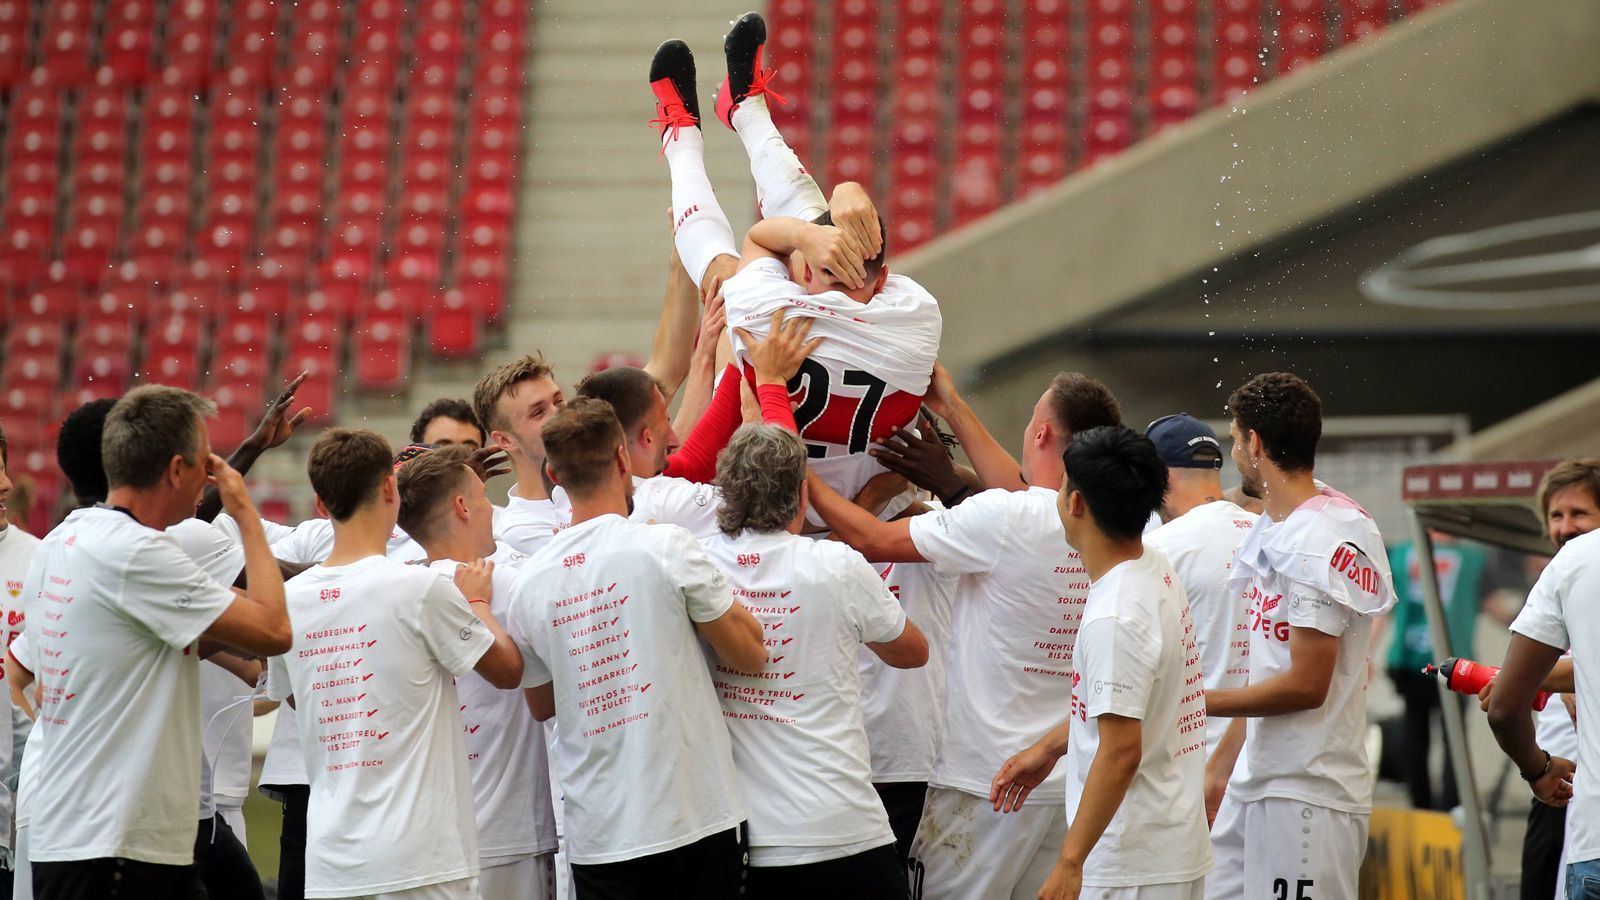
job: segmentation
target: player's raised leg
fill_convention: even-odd
[[[716,97],[716,112],[719,119],[738,134],[748,153],[762,217],[785,216],[813,220],[829,209],[827,201],[818,185],[783,138],[770,116],[768,97],[785,102],[770,86],[775,70],[762,68],[767,27],[760,14],[750,11],[735,21],[725,40],[727,75]]]
[[[693,54],[681,40],[669,40],[656,49],[649,73],[649,83],[657,102],[657,117],[649,123],[660,130],[663,155],[668,164],[671,177],[675,244],[682,262],[697,287],[702,287],[708,269],[719,256],[730,257],[727,274],[731,274],[740,252],[730,222],[718,202],[706,171]]]

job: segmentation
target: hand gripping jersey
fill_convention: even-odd
[[[790,278],[786,267],[775,259],[756,260],[723,285],[730,339],[735,355],[752,378],[747,349],[734,328],[741,328],[761,339],[768,335],[772,312],[783,309],[787,315],[814,318],[810,337],[824,340],[788,385],[795,408],[795,419],[819,476],[846,497],[853,497],[872,476],[885,470],[866,453],[869,445],[914,422],[938,354],[942,322],[936,299],[912,279],[890,274],[882,291],[865,305],[836,290],[810,296]]]
[[[1279,523],[1264,514],[1237,551],[1228,589],[1244,595],[1248,607],[1250,681],[1255,684],[1289,669],[1289,639],[1291,627],[1309,627],[1341,639],[1336,666],[1325,703],[1317,709],[1248,720],[1245,752],[1228,792],[1243,802],[1276,797],[1357,814],[1371,811],[1372,778],[1365,750],[1367,664],[1375,618],[1393,606],[1395,595],[1382,538],[1373,519],[1352,499],[1327,487]]]

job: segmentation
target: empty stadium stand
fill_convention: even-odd
[[[895,247],[904,251],[1050,185],[1079,169],[1337,48],[1362,38],[1440,0],[966,0],[773,0],[769,12],[769,63],[779,72],[773,86],[790,102],[775,105],[774,116],[790,141],[826,183],[859,180],[887,200]]]
[[[390,390],[406,381],[416,341],[440,357],[470,354],[504,307],[522,128],[528,3],[512,0],[0,0],[0,100],[4,105],[3,149],[0,153],[0,301],[4,310],[0,405],[12,445],[13,470],[33,476],[46,510],[60,488],[52,457],[53,422],[84,400],[114,395],[140,382],[167,383],[203,391],[222,407],[211,438],[223,452],[240,442],[281,372],[310,371],[302,396],[324,422],[336,416],[345,389]]]

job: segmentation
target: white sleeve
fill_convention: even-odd
[[[1074,664],[1080,675],[1080,691],[1088,718],[1111,714],[1142,720],[1146,716],[1153,677],[1160,653],[1159,639],[1133,622],[1106,616],[1084,624],[1078,636]]]
[[[197,518],[191,518],[167,528],[167,532],[179,545],[182,550],[213,579],[224,586],[233,586],[245,564],[245,553],[236,533],[231,537],[226,529]]]
[[[706,623],[718,619],[732,607],[734,601],[723,574],[689,533],[680,528],[671,528],[663,544],[661,558],[666,575],[681,592],[689,618],[696,623]]]
[[[432,656],[453,675],[460,676],[470,671],[490,648],[495,640],[486,625],[474,615],[466,599],[448,577],[431,572],[432,578],[420,599],[417,629],[420,637]]]
[[[908,621],[903,606],[868,562],[852,550],[840,568],[841,596],[847,599],[847,607],[859,641],[865,643],[885,643],[898,639],[904,632]]]
[[[1530,592],[1524,606],[1510,626],[1511,631],[1552,647],[1565,650],[1572,646],[1562,607],[1562,596],[1564,592],[1566,566],[1559,553],[1543,571]]]
[[[260,521],[269,547],[292,537],[296,529],[292,527],[283,525],[262,517]],[[220,513],[212,524],[223,531],[232,540],[237,543],[242,542],[238,522],[229,513]]]
[[[983,492],[952,508],[935,510],[913,517],[909,523],[911,539],[919,554],[931,564],[937,573],[951,576],[988,573],[996,566],[1009,532],[1012,514],[1009,492],[997,489]]]
[[[553,679],[552,674],[540,656],[531,637],[522,623],[522,616],[513,611],[504,622],[509,636],[518,649],[523,661],[524,671],[521,683],[522,688],[536,687],[550,683]]]
[[[1282,601],[1288,607],[1285,618],[1290,626],[1311,628],[1333,637],[1341,637],[1349,627],[1357,613],[1335,596],[1303,583],[1293,583],[1291,595]]]
[[[688,530],[693,537],[702,540],[718,534],[717,515],[720,497],[714,486],[707,484],[697,484],[677,477],[659,476],[644,481],[636,492],[635,501],[637,510],[648,524],[660,524],[675,525]]]
[[[188,648],[236,599],[234,592],[211,577],[183,552],[172,537],[163,533],[136,545],[125,566],[119,599],[119,609],[128,618],[147,629],[173,648]]]
[[[14,638],[9,647],[9,652],[22,667],[33,673],[37,672],[36,662],[28,632],[25,630]]]
[[[276,701],[283,701],[294,693],[290,680],[285,657],[280,655],[269,658],[267,662],[267,681],[265,690],[267,698]]]
[[[325,559],[332,546],[332,530],[330,521],[322,519],[312,519],[301,523],[288,531],[279,541],[268,541],[276,558],[295,564],[304,565],[321,563]]]

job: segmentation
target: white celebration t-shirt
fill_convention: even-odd
[[[570,508],[558,508],[552,499],[533,500],[522,498],[514,487],[509,490],[507,505],[496,521],[496,537],[498,541],[529,557],[535,554],[557,533],[570,524]]]
[[[816,541],[786,532],[756,533],[745,531],[734,539],[722,533],[702,545],[726,576],[732,594],[762,623],[769,664],[760,673],[742,673],[711,658],[714,684],[733,744],[734,761],[749,811],[750,865],[802,865],[854,854],[864,842],[892,843],[895,839],[882,803],[871,783],[870,751],[860,708],[861,686],[856,655],[862,644],[892,642],[904,632],[907,616],[871,565],[856,551],[838,542]]]
[[[961,576],[956,588],[947,676],[945,735],[930,783],[987,797],[994,774],[1005,761],[1065,719],[1064,699],[1069,695],[1073,652],[1089,582],[1078,553],[1068,545],[1056,508],[1057,490],[1035,487],[1019,492],[989,489],[950,509],[925,513],[910,520],[910,534],[918,552],[942,575]],[[1027,799],[1026,804],[1060,803],[1065,799],[1064,767],[1058,767]]]
[[[302,751],[311,786],[307,816],[306,897],[344,897],[394,892],[474,876],[479,870],[472,786],[468,772],[461,711],[454,678],[470,672],[494,641],[450,579],[430,569],[375,556],[340,566],[314,566],[289,581],[285,588],[295,636],[291,652],[270,660],[268,693],[274,700],[294,696]]]
[[[522,691],[498,689],[474,671],[456,679],[478,827],[479,858],[485,868],[556,849],[557,843],[543,727],[530,715]],[[497,620],[505,620],[519,568],[525,557],[505,547],[496,555],[490,609]],[[459,563],[453,560],[435,560],[429,566],[447,578],[453,578]]]
[[[8,648],[15,637],[22,633],[25,614],[22,598],[23,583],[39,540],[13,525],[0,529],[0,584],[5,590],[0,596],[0,631],[4,640],[3,647]],[[10,822],[15,812],[15,799],[8,785],[13,763],[13,734],[7,733],[0,737],[0,792],[0,847],[11,847],[10,829],[3,825]],[[0,722],[12,723],[12,704],[9,687],[4,681],[4,672],[0,672]]]
[[[1247,719],[1244,755],[1230,782],[1229,793],[1243,802],[1275,797],[1356,814],[1369,813],[1374,783],[1365,747],[1368,663],[1376,618],[1394,605],[1395,597],[1382,538],[1372,518],[1352,500],[1327,488],[1278,523],[1263,514],[1237,551],[1228,589],[1242,593],[1249,605],[1248,624],[1251,630],[1250,682],[1260,682],[1289,670],[1291,662],[1289,643],[1291,627],[1308,627],[1339,639],[1339,649],[1327,696],[1321,707],[1287,714]]]
[[[731,757],[731,746],[694,624],[716,620],[733,605],[725,579],[686,530],[675,526],[637,524],[614,514],[578,523],[554,536],[521,570],[504,625],[523,652],[527,688],[553,682],[558,728],[554,751],[557,779],[562,789],[567,856],[575,864],[604,864],[665,852],[737,826],[746,817]]]
[[[1211,866],[1211,846],[1204,805],[1203,787],[1206,750],[1204,690],[1196,632],[1181,583],[1161,552],[1147,547],[1139,559],[1122,562],[1093,583],[1085,607],[1075,661],[1068,746],[1066,815],[1069,822],[1075,818],[1100,741],[1099,717],[1108,714],[1140,720],[1142,751],[1138,769],[1113,818],[1083,865],[1083,885],[1095,887],[1122,887],[1189,882],[1202,876]]]
[[[1523,608],[1511,626],[1511,631],[1552,647],[1573,650],[1575,692],[1579,723],[1600,722],[1600,671],[1595,652],[1600,646],[1600,613],[1595,601],[1600,595],[1600,530],[1573,538],[1562,547],[1540,575]],[[1600,780],[1591,774],[1600,770],[1600,732],[1589,726],[1577,729],[1576,768],[1570,810],[1592,811],[1600,807]],[[1570,864],[1600,859],[1600,816],[1568,812],[1566,828],[1566,861]],[[1559,698],[1552,698],[1549,705],[1565,709]]]
[[[913,669],[898,669],[885,664],[865,646],[858,651],[863,722],[871,753],[873,783],[924,782],[930,779],[944,729],[946,674],[946,655],[950,643],[952,610],[957,578],[940,574],[926,563],[892,563],[875,565],[885,587],[899,600],[907,616],[923,632],[930,650],[927,665]]]
[[[1241,687],[1248,682],[1249,625],[1247,621],[1248,605],[1243,596],[1227,591],[1235,551],[1254,526],[1256,516],[1225,500],[1203,504],[1144,535],[1145,546],[1159,549],[1169,561],[1185,589],[1189,607],[1195,626],[1206,690]],[[1218,717],[1207,720],[1208,755],[1220,740],[1231,720]]]
[[[1559,694],[1551,697],[1544,709],[1534,712],[1536,736],[1539,746],[1553,755],[1568,759],[1575,759],[1579,746],[1575,720]],[[1565,656],[1571,658],[1570,650]]]
[[[75,511],[40,544],[24,590],[41,694],[40,713],[34,731],[42,736],[26,767],[37,770],[37,790],[33,798],[30,858],[37,863],[122,856],[155,864],[186,865],[192,861],[200,798],[201,743],[199,658],[194,642],[234,602],[235,594],[208,576],[165,532],[146,527],[124,512],[96,506]]]

